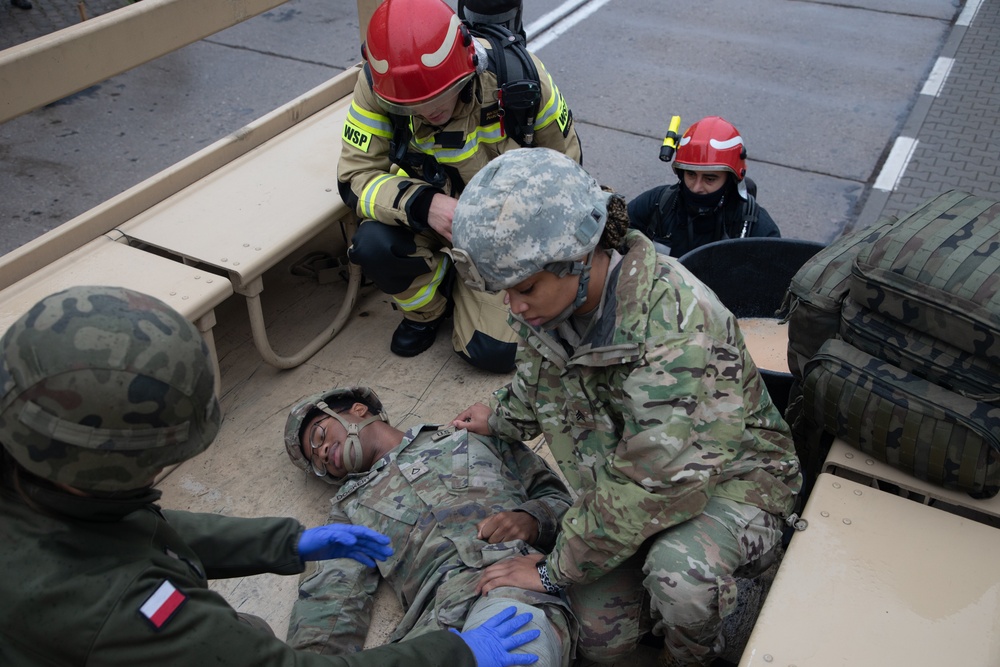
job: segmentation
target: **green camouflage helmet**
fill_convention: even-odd
[[[168,305],[148,295],[117,287],[81,286],[53,294],[38,302],[9,328],[0,341],[0,442],[18,463],[36,476],[87,491],[108,492],[146,487],[163,467],[184,461],[205,450],[216,436],[222,416],[215,394],[213,366],[207,345],[196,328]]]
[[[336,388],[306,397],[295,404],[287,417],[284,432],[284,441],[287,454],[294,464],[307,472],[311,471],[333,485],[342,480],[328,476],[325,469],[317,469],[303,453],[301,445],[302,428],[314,411],[322,411],[340,420],[348,431],[348,440],[345,447],[345,467],[353,471],[361,457],[360,442],[357,438],[357,434],[363,427],[376,420],[388,423],[388,416],[375,392],[367,387]],[[373,415],[359,424],[348,424],[329,408],[329,404],[345,399],[362,403],[368,406]]]
[[[492,161],[472,178],[460,197],[453,219],[453,257],[460,275],[471,288],[483,291],[497,291],[508,288],[545,269],[564,275],[567,271],[558,267],[589,254],[600,240],[607,218],[607,204],[611,193],[602,191],[597,182],[574,160],[554,150],[545,148],[527,148],[507,152]]]

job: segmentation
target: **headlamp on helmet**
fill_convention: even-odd
[[[711,116],[702,119],[690,126],[681,138],[673,164],[674,171],[681,177],[680,171],[728,171],[734,175],[740,196],[746,199],[746,189],[743,181],[746,175],[746,148],[742,137],[737,129],[730,123],[721,117]]]

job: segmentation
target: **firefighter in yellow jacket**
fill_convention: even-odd
[[[453,346],[458,354],[477,367],[498,372],[512,370],[516,344],[501,297],[476,294],[452,279],[449,258],[440,250],[451,245],[451,222],[457,199],[467,182],[487,163],[504,152],[524,146],[548,146],[582,163],[582,151],[568,106],[541,62],[525,50],[522,39],[497,27],[476,25],[474,34],[442,0],[385,0],[372,15],[363,52],[365,63],[344,128],[338,180],[341,197],[363,220],[349,249],[349,256],[382,291],[391,295],[404,317],[392,336],[391,351],[402,356],[414,356],[431,347],[439,327],[454,306]]]

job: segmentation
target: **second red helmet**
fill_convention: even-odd
[[[743,140],[738,130],[729,122],[719,116],[708,116],[692,124],[681,137],[673,165],[675,170],[704,171],[728,171],[734,174],[738,182],[742,181],[746,174],[746,151]]]

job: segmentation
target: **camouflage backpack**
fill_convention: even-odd
[[[1000,202],[951,191],[930,200],[900,220],[889,220],[846,238],[814,256],[793,279],[789,294],[789,366],[801,385],[785,415],[806,441],[815,427],[919,478],[985,498],[1000,492]],[[815,474],[822,453],[810,451],[804,456]],[[808,450],[817,446],[813,435]]]

